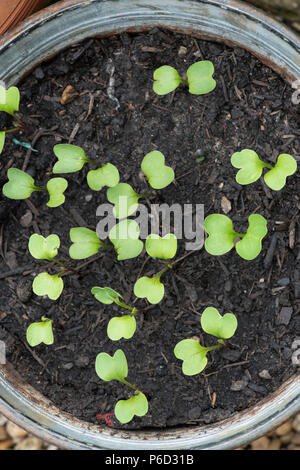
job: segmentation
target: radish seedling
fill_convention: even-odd
[[[172,268],[172,264],[168,263],[158,274],[151,278],[147,276],[143,276],[137,280],[134,286],[134,294],[139,298],[145,298],[152,304],[156,304],[160,302],[164,296],[165,289],[163,284],[160,280],[161,277],[167,270]],[[153,258],[157,258],[167,260],[169,260],[175,256],[177,249],[177,237],[173,234],[168,234],[162,237],[156,234],[151,234],[147,237],[145,245],[147,253]]]
[[[135,314],[139,312],[136,308],[127,305],[121,301],[122,297],[119,293],[108,287],[103,288],[95,286],[91,290],[91,292],[98,301],[104,304],[109,305],[115,303],[119,306],[131,311],[131,315],[125,315],[121,317],[114,317],[109,321],[107,329],[107,334],[110,339],[114,341],[118,341],[122,338],[129,339],[133,336],[136,330],[136,325]]]
[[[55,154],[58,159],[53,168],[53,173],[72,173],[81,170],[85,163],[89,163],[100,168],[96,170],[90,170],[87,175],[87,183],[92,190],[99,191],[105,186],[113,187],[119,183],[119,173],[117,168],[110,163],[102,164],[95,161],[86,156],[85,152],[81,147],[69,144],[57,144],[53,149]]]
[[[15,113],[19,111],[20,95],[19,91],[17,87],[11,87],[6,90],[1,84],[0,87],[0,112],[4,112],[8,114],[14,118],[18,123],[15,127],[11,129],[7,129],[0,131],[0,153],[2,152],[5,142],[5,138],[6,134],[17,131],[23,127],[24,127],[19,117]]]
[[[55,275],[51,275],[45,272],[38,274],[34,279],[32,287],[35,294],[40,296],[47,295],[50,299],[55,300],[60,296],[64,286],[61,274],[70,269],[60,261],[54,258],[57,256],[60,240],[56,234],[52,234],[45,238],[42,235],[32,234],[29,240],[28,246],[30,254],[36,259],[42,260],[41,259],[54,262],[63,268],[61,272]]]
[[[214,90],[216,83],[212,77],[214,73],[214,65],[209,61],[200,61],[195,63],[188,68],[186,73],[187,77],[186,81],[180,76],[175,68],[166,65],[162,66],[155,70],[153,76],[154,80],[153,87],[154,92],[159,95],[164,95],[169,93],[176,89],[181,83],[187,84],[189,88],[189,92],[192,94],[199,95],[206,94]]]
[[[26,334],[26,339],[28,343],[32,348],[42,343],[49,345],[53,344],[54,340],[52,326],[52,320],[42,316],[41,322],[36,322],[31,324],[28,328]]]
[[[70,238],[73,243],[69,249],[69,256],[73,259],[84,259],[98,253],[99,249],[102,247],[109,247],[99,239],[96,232],[84,227],[77,227],[75,228],[71,228],[70,233]]]
[[[143,159],[141,166],[142,171],[146,176],[149,183],[152,188],[156,189],[160,189],[164,188],[170,184],[174,180],[175,176],[174,172],[172,168],[165,165],[165,157],[161,152],[157,151],[152,151],[146,155]]]
[[[221,214],[213,214],[206,217],[204,221],[204,228],[208,235],[209,235],[205,242],[205,248],[208,253],[218,256],[229,252],[234,246],[238,254],[246,260],[253,260],[258,256],[262,248],[262,240],[267,233],[267,221],[261,215],[253,214],[249,216],[249,226],[246,234],[243,234],[235,232],[232,222],[229,217]]]
[[[118,261],[130,259],[138,256],[141,252],[143,248],[143,242],[139,240],[140,230],[139,225],[133,220],[123,220],[117,224],[110,230],[109,234],[109,238],[113,245],[118,255],[117,257]]]
[[[225,345],[225,341],[233,336],[237,327],[237,320],[234,314],[226,313],[223,317],[219,314],[218,310],[212,307],[208,307],[204,311],[201,317],[201,324],[202,328],[205,332],[218,338],[218,344],[210,347],[204,347],[199,344],[199,342],[193,339],[186,339],[181,341],[175,346],[174,351],[175,357],[183,361],[182,370],[184,374],[190,376],[195,375],[203,371],[207,364],[207,353],[211,351],[219,348]]]
[[[47,203],[47,207],[57,207],[64,203],[65,199],[64,193],[69,183],[63,178],[53,178],[49,180],[46,186],[46,189],[35,186],[34,179],[30,175],[23,171],[16,168],[10,168],[7,173],[9,181],[4,185],[2,190],[4,195],[9,198],[17,200],[29,198],[33,192],[37,191],[44,192],[49,194],[49,200]]]
[[[146,397],[137,387],[126,380],[128,373],[128,367],[126,357],[123,351],[118,349],[112,357],[106,353],[101,353],[96,357],[95,368],[97,374],[100,379],[104,381],[108,381],[117,380],[135,391],[135,395],[127,400],[119,400],[116,405],[114,411],[116,418],[123,424],[130,422],[135,415],[141,417],[148,413],[148,401]]]
[[[245,149],[240,152],[234,153],[231,158],[231,162],[234,167],[240,169],[236,176],[236,180],[239,184],[244,185],[252,183],[258,180],[261,176],[264,168],[268,169],[264,176],[264,181],[272,190],[279,191],[285,186],[287,177],[294,174],[297,169],[297,162],[290,154],[282,154],[278,156],[277,162],[274,167],[271,165],[261,160],[253,150]]]

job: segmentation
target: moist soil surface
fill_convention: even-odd
[[[294,90],[274,72],[245,50],[156,29],[149,33],[88,40],[65,51],[49,62],[42,64],[20,84],[22,117],[31,134],[19,133],[14,136],[19,140],[31,143],[37,152],[32,152],[13,142],[13,134],[8,134],[1,160],[1,176],[3,185],[8,167],[23,168],[34,177],[38,186],[45,186],[56,160],[52,148],[57,143],[70,143],[83,147],[89,157],[103,163],[111,162],[119,168],[120,181],[130,183],[138,193],[149,193],[149,187],[139,169],[143,156],[156,149],[164,154],[168,165],[173,167],[176,177],[173,183],[146,202],[148,206],[152,203],[204,204],[205,215],[224,212],[232,219],[236,232],[246,233],[249,214],[262,214],[268,220],[268,233],[263,241],[261,254],[254,261],[246,261],[239,257],[234,249],[220,257],[211,256],[203,249],[194,252],[161,277],[167,293],[161,303],[137,316],[137,331],[132,339],[114,342],[108,339],[106,329],[109,319],[127,312],[114,305],[105,306],[96,301],[90,291],[93,286],[108,286],[121,293],[129,304],[145,309],[148,303],[133,296],[133,286],[138,276],[155,274],[163,267],[158,261],[149,260],[145,251],[136,259],[118,262],[113,250],[101,249],[97,255],[82,261],[68,260],[70,227],[85,226],[95,231],[99,218],[95,216],[98,205],[106,202],[106,189],[95,193],[86,184],[87,166],[77,173],[65,175],[69,182],[64,205],[51,209],[46,206],[47,195],[35,192],[28,201],[11,201],[1,196],[1,231],[0,338],[6,342],[8,359],[16,368],[23,378],[63,410],[77,417],[104,426],[108,425],[96,415],[112,413],[117,400],[132,397],[132,391],[116,381],[102,382],[95,373],[95,357],[101,352],[112,354],[120,348],[126,353],[129,370],[128,379],[149,397],[149,414],[122,426],[112,417],[112,426],[132,429],[214,423],[254,404],[274,391],[298,370],[292,363],[292,343],[300,334],[300,246],[299,231],[300,185],[299,172],[289,178],[283,191],[275,192],[266,187],[262,179],[248,186],[240,186],[235,182],[236,169],[231,166],[230,157],[235,152],[247,148],[255,150],[264,161],[273,164],[280,153],[300,154],[299,106],[293,105],[291,99]],[[232,311],[238,318],[238,329],[230,342],[231,348],[221,348],[209,354],[207,367],[201,374],[190,377],[183,376],[180,361],[174,357],[173,348],[181,339],[197,337],[205,347],[216,343],[215,339],[201,331],[200,316],[207,306],[217,307],[221,314]],[[45,236],[55,232],[61,238],[60,259],[80,271],[63,276],[65,287],[57,302],[34,295],[30,286],[38,272],[58,272],[53,263],[34,260],[28,252],[28,239],[34,231]],[[152,91],[153,71],[161,65],[173,65],[182,75],[193,62],[204,59],[214,62],[217,88],[208,95],[194,96],[182,85],[173,93],[160,98]],[[54,321],[54,345],[31,348],[26,344],[26,330],[30,323],[40,320],[43,314]],[[69,103],[61,105],[61,95],[69,84],[77,93]],[[185,254],[185,240],[180,240],[177,259]]]

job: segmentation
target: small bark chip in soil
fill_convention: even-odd
[[[56,302],[28,293],[28,282],[21,283],[22,276],[30,282],[43,265],[30,257],[27,247],[30,235],[35,232],[47,235],[54,232],[61,237],[61,255],[67,259],[70,228],[83,224],[94,230],[97,224],[96,210],[99,204],[106,202],[106,191],[92,192],[86,184],[87,167],[75,174],[66,175],[69,183],[65,205],[55,209],[46,208],[46,196],[34,193],[29,201],[11,202],[2,197],[0,206],[2,229],[0,339],[6,341],[8,358],[27,381],[62,409],[79,418],[95,423],[97,414],[112,413],[117,400],[129,397],[127,389],[117,382],[104,383],[95,374],[95,358],[99,352],[113,353],[120,348],[126,353],[129,367],[128,379],[150,396],[150,413],[123,426],[131,429],[214,423],[250,406],[274,391],[297,371],[291,360],[293,341],[300,336],[299,254],[300,247],[299,232],[300,184],[299,173],[287,179],[287,186],[281,192],[271,192],[261,180],[245,188],[235,182],[235,170],[230,163],[231,154],[244,148],[252,148],[265,160],[272,164],[280,153],[300,154],[300,108],[290,101],[294,90],[275,73],[244,50],[156,29],[148,33],[90,40],[66,50],[54,59],[39,66],[39,73],[34,73],[21,83],[21,111],[25,121],[36,137],[32,154],[14,144],[10,135],[2,155],[1,180],[5,181],[8,166],[25,167],[39,185],[45,185],[55,161],[53,146],[58,143],[72,143],[83,147],[89,156],[102,162],[111,162],[118,167],[122,181],[131,184],[137,192],[150,192],[147,184],[139,177],[141,159],[152,150],[159,149],[176,172],[176,181],[160,193],[155,203],[204,204],[206,214],[223,213],[224,205],[238,232],[247,230],[249,214],[259,213],[268,220],[268,234],[264,240],[261,254],[252,263],[239,258],[234,250],[220,258],[213,257],[201,249],[177,264],[175,272],[165,273],[166,296],[160,304],[137,317],[137,330],[132,340],[113,342],[107,338],[106,327],[110,318],[121,313],[117,307],[100,305],[89,292],[93,286],[109,286],[123,294],[128,302],[134,302],[133,286],[146,258],[144,253],[137,258],[119,263],[109,249],[76,274],[65,276],[65,290]],[[182,339],[201,335],[200,316],[206,306],[215,306],[221,313],[232,311],[238,318],[238,329],[232,341],[233,349],[219,350],[211,354],[204,373],[191,377],[183,376],[180,363],[173,354],[174,346]],[[152,91],[152,74],[157,67],[168,63],[184,74],[190,64],[202,59],[211,60],[215,67],[216,89],[207,96],[193,96],[182,86],[173,94],[158,98]],[[39,320],[44,314],[54,320],[54,346],[38,346],[33,351],[25,346],[26,329],[31,322]],[[142,275],[151,275],[159,270],[158,263],[150,261],[145,264]],[[61,97],[68,86],[77,91],[69,102],[62,104]],[[14,267],[9,266],[7,253],[14,254]],[[203,334],[203,344],[209,346],[213,339]],[[184,255],[184,241],[180,242],[179,256]],[[134,305],[146,307],[143,300]],[[113,418],[112,426],[121,427]],[[24,134],[18,140],[29,139]],[[102,419],[100,426],[108,425]]]

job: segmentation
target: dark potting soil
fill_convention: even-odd
[[[106,189],[94,193],[86,184],[87,167],[75,174],[65,175],[69,182],[64,206],[53,209],[47,208],[45,195],[35,192],[29,201],[11,201],[1,197],[1,282],[0,339],[6,341],[8,358],[27,381],[62,409],[79,418],[105,426],[105,421],[97,421],[96,414],[112,413],[117,400],[130,397],[133,393],[119,382],[102,382],[95,373],[95,358],[100,351],[112,354],[120,348],[126,353],[129,370],[128,379],[149,396],[149,413],[144,417],[135,419],[126,428],[157,427],[216,422],[246,408],[274,391],[298,370],[292,364],[292,343],[300,332],[300,240],[299,236],[300,182],[299,173],[288,178],[286,187],[277,193],[268,189],[262,179],[244,188],[235,182],[236,170],[230,164],[231,154],[244,148],[254,149],[266,162],[274,163],[281,152],[300,156],[300,107],[291,103],[294,90],[275,73],[246,51],[165,31],[153,30],[147,34],[127,35],[86,41],[63,52],[52,61],[41,65],[21,83],[21,114],[32,135],[18,134],[18,140],[30,142],[38,152],[31,152],[13,143],[13,135],[9,135],[1,159],[1,177],[4,184],[8,167],[26,168],[40,186],[45,185],[56,159],[52,149],[56,143],[70,143],[82,146],[90,157],[102,162],[111,162],[118,167],[122,182],[128,182],[140,193],[149,193],[149,187],[141,174],[140,165],[144,155],[158,148],[175,171],[176,180],[150,201],[154,203],[205,204],[205,214],[226,212],[233,221],[237,232],[246,232],[250,213],[262,214],[268,220],[268,234],[264,240],[261,254],[253,261],[242,260],[234,250],[222,257],[213,257],[203,249],[194,252],[162,277],[167,292],[162,302],[146,312],[137,315],[137,331],[132,339],[115,342],[108,339],[106,329],[109,319],[127,312],[114,305],[106,306],[96,301],[89,291],[94,286],[108,286],[120,292],[130,305],[134,303],[133,286],[139,276],[156,274],[161,268],[161,263],[148,260],[145,253],[132,260],[117,262],[112,250],[101,250],[98,255],[83,261],[67,261],[72,267],[80,267],[79,274],[69,273],[64,278],[65,288],[57,302],[33,295],[31,287],[34,276],[41,271],[56,272],[52,264],[34,260],[28,253],[28,239],[34,231],[45,236],[55,232],[61,239],[60,258],[68,259],[70,227],[85,226],[95,230],[97,223],[96,210],[99,204],[106,202]],[[206,306],[215,306],[221,313],[234,312],[238,319],[238,329],[231,341],[232,349],[222,348],[210,354],[208,365],[202,374],[185,377],[172,350],[180,340],[197,336],[206,347],[216,342],[201,331],[200,317]],[[164,64],[173,65],[183,74],[189,65],[201,59],[211,60],[215,66],[216,89],[207,96],[191,96],[184,86],[164,97],[158,97],[152,90],[152,71]],[[54,320],[55,343],[51,346],[41,345],[33,349],[26,345],[26,330],[30,323],[40,320],[43,315]],[[69,84],[78,92],[72,101],[64,105],[60,103],[62,92]],[[185,240],[180,240],[177,258],[183,255]],[[144,309],[146,302],[139,299],[134,305]],[[114,418],[113,426],[122,427]]]

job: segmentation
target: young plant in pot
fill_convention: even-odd
[[[60,130],[38,142],[39,154],[29,157],[47,170],[18,174],[18,159],[10,166],[3,192],[8,197],[25,198],[20,207],[36,208],[32,224],[27,227],[17,253],[27,250],[30,257],[30,287],[33,302],[25,301],[27,312],[20,311],[18,337],[28,337],[27,353],[42,360],[45,366],[40,385],[44,390],[53,370],[52,359],[57,358],[56,377],[62,389],[69,386],[81,392],[73,404],[57,402],[61,408],[100,425],[99,430],[109,427],[132,429],[155,424],[161,427],[215,422],[230,415],[220,415],[220,409],[228,410],[225,396],[236,398],[235,412],[257,401],[264,383],[271,392],[274,378],[255,381],[257,369],[253,365],[262,354],[262,342],[269,345],[266,330],[269,323],[274,339],[283,332],[279,322],[277,331],[271,318],[271,305],[263,310],[261,299],[280,299],[276,309],[278,316],[286,292],[280,284],[276,286],[277,267],[262,271],[277,222],[282,221],[280,195],[292,206],[287,192],[297,181],[295,154],[293,146],[267,151],[261,140],[253,141],[241,132],[230,102],[236,97],[237,103],[243,98],[238,69],[243,70],[238,52],[229,57],[229,50],[217,45],[218,53],[211,54],[212,44],[197,41],[202,55],[193,56],[199,49],[185,38],[179,56],[177,47],[172,60],[153,59],[157,43],[143,44],[143,53],[148,61],[148,87],[153,73],[153,92],[142,108],[124,91],[130,82],[120,80],[122,65],[100,72],[110,80],[110,96],[96,92],[78,94],[76,100],[65,108],[59,107],[48,89],[46,102],[57,108],[56,119],[63,116]],[[203,249],[185,252],[181,237],[172,222],[169,231],[159,234],[153,232],[144,236],[140,220],[135,214],[136,208],[157,203],[190,202],[205,202],[205,241]],[[91,215],[99,204],[111,205],[115,220],[104,238],[95,227]],[[113,97],[117,99],[125,116],[129,153],[123,138],[120,151],[111,144],[122,137],[119,109]],[[286,263],[292,252],[282,253],[280,240],[272,258],[281,265],[281,277],[286,276]],[[261,86],[252,82],[264,83],[264,78],[253,60],[251,84],[258,95]],[[141,65],[137,65],[141,81],[132,69],[127,79],[147,95],[141,73]],[[136,44],[142,39],[125,35],[121,46],[136,54]],[[71,123],[75,108],[79,124],[86,132],[86,139]],[[269,130],[268,107],[262,106],[262,126]],[[102,134],[88,134],[89,121],[97,124]],[[59,80],[55,94],[67,85],[66,76]],[[273,377],[275,369],[263,361],[260,368],[268,368]],[[101,40],[101,46],[105,52],[111,40]],[[104,85],[94,69],[94,77],[101,89]],[[274,362],[274,353],[266,350],[264,356]],[[247,105],[254,103],[246,85]],[[48,389],[55,400],[57,384]],[[166,130],[175,143],[167,146]],[[13,149],[12,140],[7,138],[7,150]],[[99,43],[91,43],[94,57]],[[183,414],[181,424],[176,413],[180,408]],[[144,143],[138,144],[139,132],[144,136]],[[144,120],[144,127],[137,125],[140,115]],[[85,102],[85,112],[79,113],[80,104]],[[85,62],[87,84],[91,79]],[[277,119],[275,112],[271,109],[270,120]],[[270,88],[275,82],[274,75],[270,74]],[[148,221],[150,226],[155,214],[151,212]],[[115,122],[105,120],[110,112]],[[34,104],[31,114],[35,116],[38,112]],[[249,348],[251,338],[257,350]],[[222,383],[224,397],[216,383]],[[239,394],[237,387],[242,383],[244,387]],[[255,331],[260,331],[261,337],[255,338]],[[273,212],[279,207],[277,219]],[[49,113],[49,128],[53,124]]]

